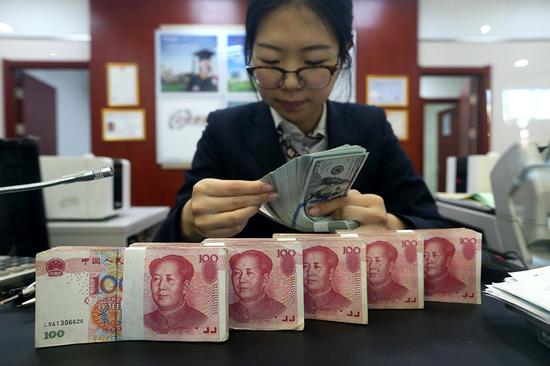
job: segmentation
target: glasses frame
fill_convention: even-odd
[[[319,90],[324,88],[329,85],[331,80],[333,76],[339,68],[338,64],[333,65],[314,65],[301,67],[297,69],[293,70],[287,70],[283,68],[276,66],[247,66],[246,69],[249,75],[261,88],[271,90],[277,89],[281,88],[286,80],[287,74],[295,74],[298,82],[302,88],[310,90]],[[330,78],[327,84],[321,87],[317,88],[309,88],[303,85],[302,80],[299,75],[302,71],[306,70],[317,69],[322,69],[327,69],[330,73]],[[281,72],[282,77],[276,87],[267,88],[262,86],[258,81],[254,75],[254,72],[260,69],[266,69],[275,70]]]

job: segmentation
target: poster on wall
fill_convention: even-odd
[[[137,63],[106,63],[107,77],[107,103],[109,107],[130,106],[139,106],[139,68]]]
[[[157,162],[166,168],[181,168],[190,166],[196,149],[196,144],[206,126],[207,115],[214,110],[257,101],[258,98],[247,76],[243,52],[244,38],[244,28],[240,26],[208,26],[166,25],[159,28],[155,33],[156,63],[156,98]]]
[[[186,101],[175,98],[173,99],[164,99],[157,103],[158,114],[157,129],[157,160],[162,162],[165,165],[174,168],[189,168],[191,164],[196,148],[197,144],[206,126],[208,114],[213,111],[225,107],[223,98],[195,99]]]
[[[408,110],[385,109],[386,115],[388,121],[391,125],[394,133],[398,140],[403,141],[408,140]]]
[[[122,109],[102,108],[102,137],[103,141],[140,141],[145,140],[146,136],[145,127],[145,113],[144,109]]]
[[[408,77],[404,75],[393,76],[389,75],[367,75],[366,80],[367,104],[379,106],[408,107]]]
[[[218,60],[218,44],[217,37],[213,35],[171,34],[167,34],[160,37],[159,53],[160,81],[160,89],[162,93],[185,92],[217,92],[219,79]]]
[[[253,92],[254,90],[253,86],[248,76],[246,69],[246,64],[244,56],[244,48],[245,36],[241,34],[240,35],[230,34],[227,39],[227,64],[228,76],[227,89],[229,93]]]
[[[156,127],[157,163],[166,168],[180,168],[190,166],[195,152],[197,142],[206,126],[206,118],[209,112],[219,109],[260,101],[261,97],[255,90],[247,74],[244,53],[245,32],[243,26],[162,25],[155,33]],[[341,73],[330,98],[336,101],[355,102],[355,53],[353,49],[350,73]]]

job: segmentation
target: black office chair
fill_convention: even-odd
[[[0,255],[11,255],[33,257],[39,252],[49,248],[49,243],[43,195],[41,190],[27,192],[0,194]],[[34,141],[28,139],[0,140],[0,187],[39,182],[41,179],[38,148]]]

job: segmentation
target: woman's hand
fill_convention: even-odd
[[[356,190],[350,190],[347,196],[324,202],[318,204],[309,209],[309,214],[313,216],[323,216],[332,215],[337,220],[344,220],[342,219],[354,220],[360,223],[362,231],[397,230],[406,228],[405,223],[392,214],[387,213],[383,198],[377,195],[371,194],[362,194]]]
[[[204,238],[215,237],[231,237],[242,231],[251,217],[256,214],[262,204],[275,200],[278,196],[272,185],[259,181],[219,180],[215,179],[203,179],[194,185],[191,199],[185,204],[182,212],[181,227],[183,236],[194,241],[199,241]]]

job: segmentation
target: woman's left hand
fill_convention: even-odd
[[[405,223],[391,213],[387,213],[383,198],[377,195],[371,194],[362,194],[356,190],[350,190],[347,196],[324,202],[318,204],[309,209],[309,214],[313,216],[322,216],[333,215],[334,219],[339,220],[347,219],[356,221],[360,223],[360,230],[365,231],[394,230],[406,229]]]

